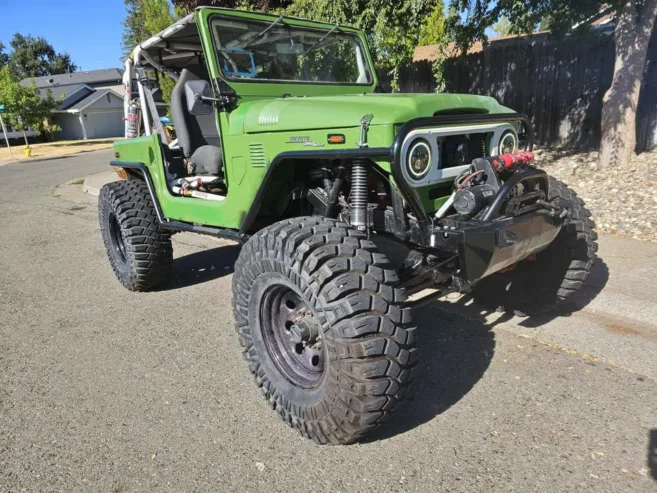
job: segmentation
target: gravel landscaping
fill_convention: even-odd
[[[536,149],[537,164],[553,176],[566,183],[578,193],[592,212],[598,227],[598,232],[632,238],[657,242],[657,151],[646,152],[634,157],[628,166],[617,166],[601,167],[598,163],[598,151],[579,152],[560,150]]]

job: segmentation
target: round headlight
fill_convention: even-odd
[[[407,168],[410,175],[413,179],[421,179],[429,172],[431,165],[431,149],[429,143],[423,140],[417,140],[411,147],[408,154],[407,163]]]
[[[511,154],[517,151],[518,140],[516,134],[511,131],[506,131],[502,136],[500,140],[498,152],[499,155],[506,154]]]

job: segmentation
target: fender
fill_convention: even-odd
[[[150,174],[146,166],[142,163],[136,162],[114,161],[110,161],[110,166],[125,168],[133,170],[142,175],[146,183],[155,208],[157,217],[159,222],[163,227],[176,231],[184,231],[208,235],[240,242],[243,243],[248,239],[248,235],[245,235],[233,230],[204,226],[176,221],[170,221],[165,218],[158,200]]]
[[[301,160],[314,159],[318,160],[341,159],[367,158],[372,159],[390,159],[390,148],[385,147],[383,148],[376,148],[352,149],[329,151],[288,151],[276,155],[270,164],[253,202],[239,229],[240,234],[246,235],[256,218],[259,211],[266,192],[276,171],[283,161],[290,160]]]

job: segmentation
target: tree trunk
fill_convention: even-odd
[[[602,133],[599,160],[601,165],[624,165],[631,159],[636,147],[636,115],[648,46],[657,14],[657,0],[644,0],[641,6],[637,7],[638,0],[626,0],[618,11],[615,32],[615,63],[614,74],[611,85],[603,99],[602,122],[601,129]]]
[[[30,146],[29,145],[28,139],[26,135],[26,131],[24,130],[23,129],[23,133],[26,146]]]

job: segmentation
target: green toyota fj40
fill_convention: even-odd
[[[233,275],[233,305],[237,331],[248,365],[265,397],[286,423],[319,443],[351,443],[387,420],[407,391],[417,369],[416,330],[411,321],[411,307],[430,298],[407,299],[431,287],[434,293],[474,291],[478,296],[493,297],[505,308],[530,313],[569,299],[581,287],[592,266],[597,246],[590,213],[573,191],[532,165],[533,129],[527,118],[484,96],[447,94],[381,94],[366,35],[356,29],[299,19],[217,8],[201,8],[137,47],[126,64],[124,80],[126,137],[114,145],[115,161],[125,179],[102,187],[98,215],[109,260],[120,282],[131,291],[149,290],[166,282],[172,270],[172,234],[184,230],[243,242]],[[176,80],[170,107],[178,140],[171,141],[159,122],[152,73],[166,73]],[[135,137],[142,123],[145,136]]]

